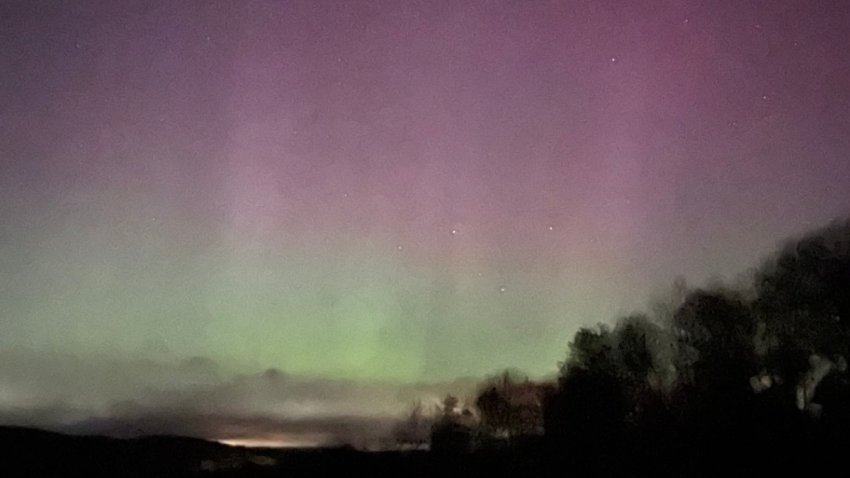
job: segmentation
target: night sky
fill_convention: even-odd
[[[275,416],[284,421],[396,414],[417,391],[462,388],[457,377],[480,377],[511,365],[535,377],[553,373],[576,329],[645,308],[681,275],[691,284],[736,279],[788,237],[850,213],[850,3],[803,0],[753,2],[603,1],[280,1],[5,1],[0,2],[0,353],[0,420],[52,425],[92,417],[188,409],[214,395],[208,413],[240,417]],[[223,435],[208,428],[187,428],[194,433]],[[317,429],[299,421],[299,433]]]

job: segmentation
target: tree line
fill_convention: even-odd
[[[850,220],[842,220],[788,242],[753,271],[744,285],[691,288],[678,280],[669,299],[649,313],[623,317],[610,326],[580,329],[574,336],[554,383],[535,383],[506,373],[485,382],[471,406],[458,410],[455,398],[449,397],[439,415],[419,431],[429,435],[432,450],[470,450],[496,446],[521,448],[525,442],[548,451],[547,461],[604,474],[691,474],[708,476],[738,462],[736,470],[756,473],[806,471],[840,457],[850,445],[850,383],[846,372],[850,343]]]

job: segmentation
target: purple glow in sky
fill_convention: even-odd
[[[551,1],[534,2],[482,1],[81,2],[6,1],[0,9],[0,347],[110,357],[210,357],[228,374],[276,368],[304,377],[402,383],[481,375],[510,365],[537,376],[553,372],[575,330],[640,308],[682,274],[692,284],[743,273],[782,239],[848,213],[850,200],[850,56],[847,51],[850,4],[839,2]],[[12,406],[32,391],[20,380],[13,391],[0,375],[0,406]]]

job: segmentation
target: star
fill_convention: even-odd
[[[611,57],[610,60],[611,63],[615,63],[619,60],[615,57]]]
[[[499,289],[499,292],[502,293],[506,292],[506,290],[507,290],[505,286],[501,286]]]
[[[403,250],[403,246],[401,245],[397,245],[396,248],[398,251],[402,251]]]
[[[457,234],[457,230],[456,229],[452,229],[451,232],[452,235],[456,235]]]
[[[548,225],[548,230],[551,231],[553,231],[554,227],[550,225],[549,227]]]

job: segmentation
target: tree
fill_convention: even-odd
[[[444,398],[443,403],[442,412],[444,418],[449,419],[455,417],[458,413],[457,408],[459,403],[459,399],[453,395],[449,394]]]
[[[480,426],[483,432],[493,437],[508,438],[524,435],[540,434],[543,430],[543,406],[546,394],[552,386],[544,383],[536,383],[531,381],[526,377],[520,380],[516,374],[506,370],[499,375],[488,380],[482,388],[476,400],[476,407],[479,411],[481,418]]]
[[[660,327],[643,315],[631,315],[619,321],[612,338],[616,342],[615,357],[620,376],[628,386],[636,391],[650,388],[659,389],[663,388],[669,379],[666,375],[670,372],[665,367],[664,360],[669,359],[673,345],[671,337]]]
[[[406,418],[397,424],[393,432],[394,438],[396,443],[399,448],[411,448],[418,449],[423,447],[428,443],[432,420],[425,415],[423,405],[419,399],[412,406]]]
[[[608,328],[601,326],[595,330],[583,328],[578,331],[569,347],[569,358],[561,365],[557,389],[547,399],[544,412],[544,423],[547,439],[557,448],[573,454],[571,459],[575,465],[596,467],[605,462],[607,458],[619,452],[625,436],[626,417],[630,407],[622,381],[622,366],[617,348],[617,338]]]
[[[559,378],[564,379],[568,374],[570,369],[578,368],[597,373],[612,373],[616,367],[612,354],[613,340],[610,330],[601,324],[597,330],[582,327],[575,335],[573,341],[569,346],[569,353],[568,360],[562,364]]]
[[[737,411],[743,412],[743,405],[752,394],[750,378],[758,372],[754,353],[755,322],[748,304],[733,292],[697,290],[691,293],[676,313],[673,323],[679,346],[678,364],[680,384],[685,394],[691,396],[689,401],[700,405],[701,411],[692,411],[708,421],[717,420],[721,417],[731,417]],[[713,409],[709,414],[707,408]]]
[[[430,442],[432,451],[439,453],[463,453],[471,451],[476,445],[476,439],[472,425],[472,415],[466,408],[458,412],[459,400],[452,395],[447,395],[443,401],[441,415],[431,428]]]
[[[498,390],[496,386],[492,386],[480,393],[476,400],[476,404],[481,416],[481,428],[488,434],[495,436],[509,436],[512,430],[512,413],[511,406],[505,395]]]
[[[758,318],[763,327],[764,342],[763,363],[769,374],[779,377],[786,400],[791,400],[814,372],[810,364],[815,355],[838,363],[850,356],[850,257],[850,221],[835,223],[784,246],[777,255],[764,263],[756,275],[756,289],[758,296],[754,306]]]

